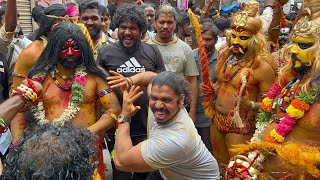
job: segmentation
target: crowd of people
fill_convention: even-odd
[[[139,0],[131,4],[119,5],[119,0],[112,0],[107,7],[94,0],[64,1],[41,1],[32,11],[32,16],[39,28],[25,37],[18,21],[17,0],[9,0],[0,3],[0,80],[0,178],[5,179],[107,179],[104,152],[107,148],[111,153],[113,180],[190,180],[211,179],[260,180],[275,179],[320,179],[320,149],[318,112],[320,95],[319,88],[320,54],[318,48],[320,41],[320,2],[316,0],[304,0],[301,8],[295,18],[284,16],[282,6],[288,1],[282,0],[264,0],[263,7],[254,0],[240,5],[240,10],[233,10],[227,15],[210,8],[213,1],[208,1],[201,11],[193,5],[190,10],[178,10],[169,4],[163,4],[157,8],[151,3]]]

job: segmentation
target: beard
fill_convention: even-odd
[[[89,26],[93,28],[93,31],[89,31],[89,33],[92,39],[95,40],[98,38],[102,28],[102,26],[97,27],[93,26]]]
[[[80,66],[78,65],[81,65],[83,60],[79,57],[75,56],[66,56],[63,58],[59,58],[58,61],[62,66],[63,68],[71,70],[74,70]],[[73,61],[68,61],[68,59],[73,59]]]
[[[134,53],[137,49],[138,45],[139,47],[141,43],[141,39],[140,37],[136,39],[133,45],[129,47],[124,46],[122,42],[122,38],[119,37],[119,43],[122,48],[125,52],[126,54],[130,54]]]
[[[295,62],[297,61],[301,63],[301,66],[299,67],[295,67],[295,63],[293,61],[291,68],[291,69],[300,74],[303,74],[307,72],[311,67],[311,66],[299,59],[296,55],[297,54],[292,54],[291,57],[291,59],[295,61]]]

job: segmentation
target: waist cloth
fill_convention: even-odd
[[[213,123],[218,130],[223,133],[233,133],[246,135],[250,135],[254,133],[256,128],[255,127],[255,122],[256,124],[255,117],[255,116],[248,117],[244,118],[242,118],[242,121],[244,126],[243,128],[239,128],[235,126],[236,125],[232,123],[230,117],[227,116],[220,113],[216,110],[214,110],[213,113],[212,119]]]

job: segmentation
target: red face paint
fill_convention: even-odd
[[[69,40],[65,42],[61,52],[59,56],[61,58],[63,58],[67,56],[74,56],[79,57],[81,56],[81,52],[75,40],[71,40],[70,42]]]

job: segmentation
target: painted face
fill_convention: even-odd
[[[233,53],[236,54],[242,55],[246,52],[249,45],[249,43],[253,35],[251,32],[238,28],[236,29],[232,29],[232,31],[230,41],[231,45],[233,48]]]
[[[72,56],[79,57],[81,56],[81,52],[75,40],[71,39],[69,39],[69,40],[65,42],[63,48],[62,46],[62,50],[59,56],[61,58],[65,58],[67,56]]]
[[[145,7],[145,11],[147,20],[148,27],[152,26],[154,24],[155,20],[155,12],[154,8],[150,7],[146,8]]]
[[[315,60],[315,53],[313,49],[311,48],[314,44],[315,43],[315,39],[314,38],[310,36],[306,37],[298,36],[296,36],[292,38],[293,44],[291,49],[290,50],[292,65],[292,69],[299,72],[300,71],[304,71],[306,68],[311,66],[313,61]]]
[[[81,12],[80,13],[80,17],[79,17],[81,22],[86,26],[89,32],[92,39],[95,40],[99,38],[99,35],[101,31],[102,25],[101,17],[100,16],[97,9],[87,9]]]
[[[202,37],[205,49],[206,49],[207,54],[213,52],[214,52],[215,48],[215,45],[217,41],[217,38],[214,37],[211,31],[207,31],[202,33]]]
[[[169,14],[168,15],[162,14],[161,13],[156,21],[155,26],[157,33],[157,35],[156,36],[163,40],[167,40],[172,38],[173,34],[174,31],[176,26],[174,18],[174,16]]]
[[[179,102],[179,100],[176,94],[173,89],[168,86],[164,85],[160,87],[158,86],[152,86],[149,100],[149,104],[152,111],[155,117],[155,120],[159,123],[164,123],[172,119],[179,112],[180,108],[180,101],[184,102],[182,98]]]
[[[125,50],[133,51],[140,42],[141,40],[141,31],[137,23],[125,22],[123,22],[119,24],[118,32],[118,36],[120,44],[124,47],[127,49]]]
[[[69,69],[74,69],[76,68],[82,63],[81,58],[81,52],[79,47],[77,43],[74,39],[70,38],[65,42],[59,55],[59,61],[64,68]]]

